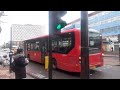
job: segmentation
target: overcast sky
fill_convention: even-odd
[[[0,21],[7,22],[5,23],[0,23],[2,30],[2,32],[0,34],[0,44],[1,46],[4,42],[8,42],[10,39],[10,28],[12,24],[24,24],[22,25],[27,24],[39,25],[43,25],[47,28],[46,29],[45,31],[47,35],[48,33],[48,11],[5,11],[5,15],[8,15],[6,16],[2,16],[0,19]],[[63,19],[68,23],[76,19],[80,18],[80,12],[78,11],[68,11],[66,15],[61,19]],[[92,11],[87,12],[90,13],[94,11]]]

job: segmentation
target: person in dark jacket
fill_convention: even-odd
[[[15,78],[17,79],[21,79],[26,78],[26,66],[28,63],[28,61],[23,54],[23,50],[21,49],[17,49],[17,51],[15,55],[13,57],[14,61],[12,62],[16,65],[14,66]],[[26,62],[26,60],[27,60],[27,61]]]

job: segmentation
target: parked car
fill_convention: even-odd
[[[2,57],[0,55],[0,66],[2,63]]]
[[[8,65],[9,65],[10,61],[9,63],[9,58],[7,54],[3,54],[1,55],[0,56],[0,64],[4,66],[4,67]]]
[[[10,49],[8,48],[4,49],[1,50],[4,52],[5,52],[9,53],[10,51]]]

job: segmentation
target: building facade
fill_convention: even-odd
[[[103,36],[110,39],[111,41],[116,42],[118,41],[118,34],[120,34],[120,11],[103,11],[90,17],[89,18],[89,27],[92,28],[93,28],[100,31],[102,35]]]
[[[88,18],[89,28],[95,29],[100,31],[103,37],[109,39],[114,42],[117,42],[118,40],[118,34],[120,34],[120,11],[96,11],[88,15],[89,16]],[[75,27],[79,28],[80,26],[80,19],[76,19],[78,20],[74,20],[76,21],[70,25],[72,26],[67,27],[68,29],[71,28]]]
[[[37,25],[28,25],[30,24],[22,25],[18,24],[14,24],[11,26],[12,40],[12,45],[15,45],[21,47],[19,48],[23,48],[24,45],[22,44],[24,44],[23,41],[29,39],[38,37],[46,34],[45,30],[45,26]]]
[[[100,31],[105,42],[104,44],[106,44],[103,46],[108,47],[109,45],[109,49],[104,50],[107,51],[111,51],[111,49],[112,47],[114,51],[118,51],[119,50],[118,39],[118,34],[120,34],[120,11],[96,11],[88,15],[88,28],[96,29],[96,30]],[[78,20],[72,21],[74,22],[64,28],[63,30],[67,29],[76,28],[80,28],[80,19],[76,19]]]

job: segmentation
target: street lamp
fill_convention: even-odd
[[[11,74],[12,71],[11,70],[12,58],[13,53],[10,49],[9,55],[10,59],[10,64],[9,71]]]
[[[12,28],[11,26],[11,30],[10,39],[10,51],[9,55],[10,59],[10,69],[9,70],[11,74],[11,69],[12,57],[13,54],[12,49]]]
[[[8,16],[4,14],[4,11],[0,11],[0,19],[2,15],[3,16]],[[0,24],[2,23],[6,23],[8,22],[4,22],[0,20]],[[0,25],[0,34],[2,30],[1,26]]]

